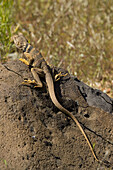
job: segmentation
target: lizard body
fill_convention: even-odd
[[[99,161],[94,152],[90,142],[85,133],[83,129],[78,121],[71,112],[70,112],[61,105],[58,101],[55,94],[54,84],[53,80],[49,67],[41,54],[37,49],[33,48],[23,36],[22,34],[18,35],[12,36],[15,44],[17,48],[22,50],[27,59],[28,60],[23,59],[19,59],[23,62],[29,66],[30,66],[31,70],[32,73],[35,80],[33,81],[28,81],[28,83],[36,83],[38,87],[42,87],[43,86],[39,76],[45,76],[45,79],[47,84],[50,97],[55,106],[64,113],[68,116],[76,123],[86,140],[94,157],[97,161]]]

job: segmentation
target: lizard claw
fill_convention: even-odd
[[[68,73],[64,74],[62,74],[61,72],[55,75],[55,81],[61,80],[60,79],[60,78],[68,75]]]
[[[34,88],[40,87],[41,89],[42,85],[43,84],[38,84],[35,80],[31,80],[27,79],[29,80],[25,79],[24,82],[21,83],[24,85],[34,85]]]

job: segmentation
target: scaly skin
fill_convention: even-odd
[[[15,44],[18,49],[21,49],[26,57],[27,60],[23,59],[19,59],[23,62],[31,67],[31,71],[35,80],[31,81],[32,80],[27,80],[26,83],[31,84],[31,83],[36,84],[37,87],[41,87],[43,86],[41,81],[39,77],[39,75],[41,76],[45,76],[45,79],[47,84],[50,97],[55,106],[64,113],[72,119],[77,125],[81,131],[87,142],[94,157],[97,161],[99,161],[94,152],[90,142],[87,137],[83,129],[78,121],[73,115],[73,114],[64,108],[58,101],[55,94],[54,84],[53,79],[49,70],[49,67],[39,51],[31,46],[28,42],[23,36],[24,35],[21,34],[13,36],[13,39]]]

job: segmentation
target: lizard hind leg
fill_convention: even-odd
[[[31,72],[34,78],[34,80],[27,79],[23,80],[25,81],[21,83],[24,85],[33,85],[35,89],[36,88],[38,87],[41,88],[43,87],[43,85],[40,79],[39,75],[40,73],[35,71],[38,69],[34,68],[31,68]],[[41,74],[42,74],[42,73],[41,72]]]
[[[35,68],[31,68],[31,71],[34,78],[33,83],[34,81],[36,85],[33,87],[38,87],[42,88],[43,86],[43,85],[40,79],[38,72],[37,73]]]
[[[62,74],[61,72],[55,75],[55,81],[61,80],[60,79],[60,78],[68,75],[68,73]]]
[[[36,80],[25,79],[24,82],[21,83],[24,85],[33,85],[35,89],[36,88],[39,87],[39,88],[43,88],[41,87],[43,86],[41,80],[40,82],[34,81]]]
[[[37,82],[35,80],[25,79],[24,82],[21,83],[24,85],[34,85],[34,87],[37,86]]]

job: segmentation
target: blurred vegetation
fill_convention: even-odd
[[[49,63],[49,64],[67,69],[70,73],[75,75],[81,80],[93,87],[97,88],[106,92],[113,97],[113,0],[75,0],[33,0],[14,0],[14,10],[13,15],[14,21],[12,25],[12,30],[15,32],[22,32],[29,40],[33,46],[39,48],[39,49]]]
[[[11,27],[13,19],[12,15],[13,11],[13,0],[3,0],[1,1],[0,2],[0,57],[2,60],[6,60],[6,57],[9,52],[10,52],[10,48],[11,44],[10,42],[11,34]]]

